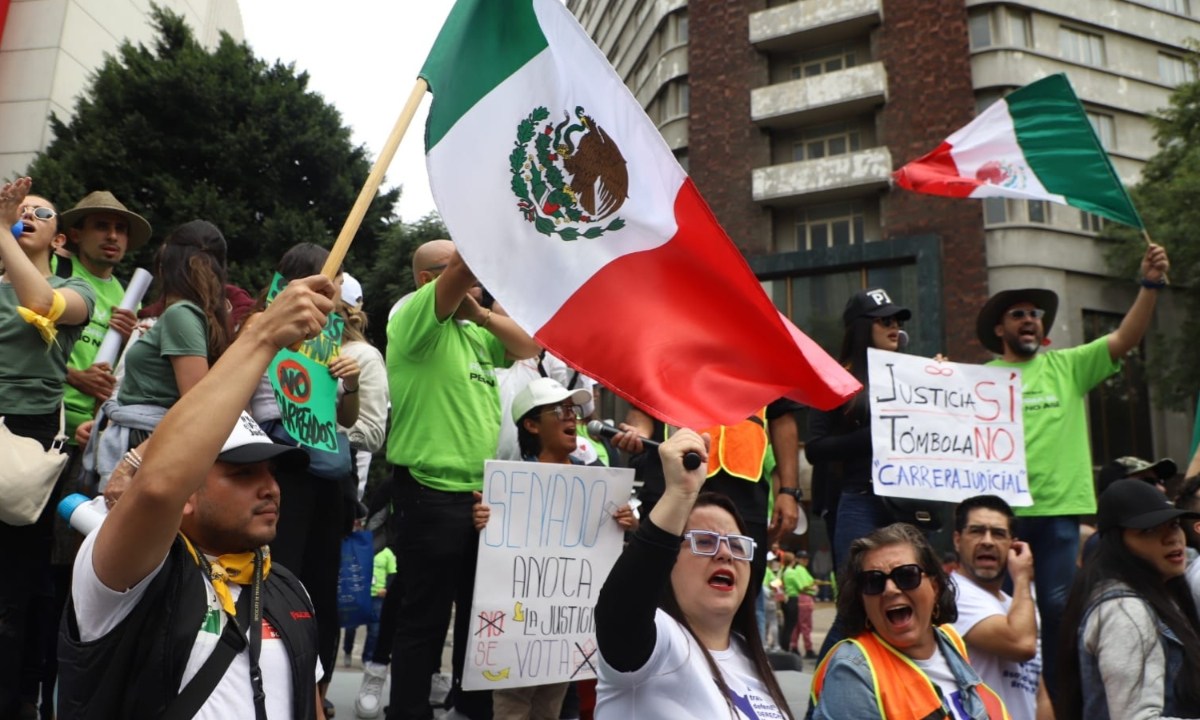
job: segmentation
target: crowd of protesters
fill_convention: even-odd
[[[125,254],[153,238],[150,223],[105,191],[92,192],[62,214],[23,178],[0,190],[0,263],[0,414],[9,433],[50,447],[69,433],[69,462],[33,523],[0,525],[11,581],[0,584],[0,719],[72,717],[332,717],[337,710],[325,695],[337,661],[339,560],[342,537],[375,509],[388,515],[372,590],[374,613],[355,714],[421,720],[446,712],[466,718],[794,718],[775,669],[806,667],[814,672],[809,713],[821,718],[1200,718],[1200,481],[1194,461],[1173,499],[1165,492],[1176,465],[1121,458],[1096,494],[1083,400],[1144,337],[1170,264],[1162,247],[1150,245],[1142,261],[1139,294],[1116,331],[1080,347],[1045,351],[1059,299],[1041,288],[1005,290],[978,311],[977,335],[998,366],[1021,369],[1025,392],[1050,401],[1024,406],[1026,456],[1033,506],[1015,509],[993,495],[970,498],[954,508],[956,562],[947,567],[907,508],[872,491],[869,399],[862,392],[834,411],[810,412],[809,437],[799,437],[795,403],[780,399],[733,427],[675,428],[634,406],[612,440],[589,436],[585,420],[597,417],[600,386],[546,352],[485,293],[449,239],[425,243],[412,256],[413,293],[398,300],[387,322],[383,353],[366,342],[362,285],[339,270],[332,281],[318,276],[329,252],[301,241],[278,261],[279,287],[258,289],[258,303],[226,279],[226,247],[219,229],[200,219],[170,230],[154,256],[155,287],[138,316],[118,306],[124,289],[115,276]],[[498,457],[538,462],[623,465],[634,468],[640,497],[614,514],[629,539],[600,593],[596,610],[598,685],[566,683],[491,693],[462,688],[480,531],[490,516],[480,501],[484,461]],[[337,452],[313,451],[288,432],[266,370],[276,353],[334,327],[344,327],[343,352],[324,360],[338,393],[330,402],[339,430]],[[881,288],[869,288],[847,299],[840,362],[865,384],[867,349],[902,352],[914,314]],[[803,515],[798,473],[800,447],[814,466],[813,510],[825,518],[835,583],[814,580],[801,547],[779,548]],[[61,493],[103,493],[111,510],[101,529],[84,538],[52,518]],[[814,595],[832,583],[838,588],[836,621],[819,653],[812,642]],[[95,349],[110,329],[127,341],[119,362],[96,361]],[[388,465],[385,481],[367,490],[367,467],[380,450]],[[446,634],[452,635],[449,681],[439,689]],[[1094,539],[1082,544],[1079,516],[1097,516]]]

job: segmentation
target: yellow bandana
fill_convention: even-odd
[[[36,328],[48,345],[54,341],[57,331],[55,321],[65,312],[66,304],[64,296],[54,289],[51,308],[45,316],[39,314],[25,307],[18,306],[17,311],[21,318]]]
[[[236,617],[236,606],[227,583],[232,582],[245,586],[253,583],[255,557],[256,553],[250,552],[226,554],[208,562],[210,573],[209,578],[223,609],[232,617]],[[204,568],[205,564],[189,539],[185,535],[179,534],[189,552],[198,566]],[[262,545],[263,563],[263,580],[268,577],[271,565],[269,547]]]

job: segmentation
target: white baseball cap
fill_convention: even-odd
[[[218,456],[219,461],[235,464],[247,464],[273,460],[291,470],[302,470],[307,468],[309,460],[307,453],[303,449],[277,443],[259,426],[247,412],[243,411]]]
[[[591,392],[585,389],[568,390],[557,381],[548,377],[539,377],[531,382],[515,396],[512,406],[512,419],[517,423],[531,410],[537,407],[558,404],[569,398],[577,405],[582,405],[590,401],[592,397]]]
[[[341,290],[341,296],[344,303],[350,307],[358,307],[363,301],[363,288],[361,284],[358,280],[348,273],[343,272],[343,282]]]

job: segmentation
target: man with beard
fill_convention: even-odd
[[[987,364],[1020,370],[1023,388],[1025,449],[1029,487],[1034,503],[1019,510],[1023,535],[1038,561],[1035,574],[1044,637],[1055,638],[1075,571],[1079,539],[1079,516],[1097,512],[1087,426],[1085,397],[1088,392],[1120,369],[1120,360],[1141,342],[1153,315],[1159,289],[1165,287],[1170,262],[1163,247],[1150,244],[1141,262],[1141,289],[1116,331],[1082,346],[1039,353],[1053,324],[1059,300],[1054,292],[1042,289],[1007,290],[991,296],[977,317],[977,336],[983,346],[1001,357]],[[1056,643],[1052,642],[1043,647],[1048,688],[1054,690]]]
[[[1039,677],[1042,667],[1033,585],[1034,565],[1032,555],[1027,544],[1014,538],[1014,512],[1003,499],[989,494],[966,499],[955,510],[956,527],[953,538],[958,557],[958,568],[951,576],[957,592],[958,618],[953,625],[967,643],[972,665],[987,685],[1000,695],[1014,720],[1035,720],[1038,700],[1044,695],[1044,689],[1039,689]],[[1001,589],[1007,576],[1012,580],[1012,595]]]

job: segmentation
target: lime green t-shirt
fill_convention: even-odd
[[[1034,501],[1032,506],[1013,508],[1018,516],[1052,516],[1092,514],[1096,508],[1085,400],[1086,393],[1120,369],[1121,363],[1110,358],[1106,336],[1081,346],[1039,353],[1032,360],[1022,363],[1009,363],[999,359],[991,361],[986,365],[1020,369],[1022,374],[1026,463],[1030,492]]]
[[[797,564],[783,571],[782,575],[785,593],[787,597],[797,596],[802,593],[809,594],[815,594],[815,582],[813,578],[806,568],[802,565]]]
[[[398,568],[397,560],[392,550],[386,546],[375,555],[373,561],[373,574],[371,591],[372,597],[379,596],[382,591],[386,589],[388,576],[395,574]]]
[[[392,407],[392,425],[387,441],[386,455],[388,462],[406,467],[419,482],[433,489],[451,492],[482,490],[484,460],[495,456],[500,426],[500,405],[494,368],[507,366],[504,345],[488,331],[470,323],[461,323],[452,317],[440,323],[435,316],[435,281],[426,284],[405,301],[388,322],[386,364]]]
[[[73,347],[85,325],[69,326],[58,322],[56,339],[48,345],[35,327],[21,318],[16,309],[19,304],[15,289],[9,282],[0,282],[0,415],[32,415],[57,413],[65,384],[67,361]],[[68,288],[75,291],[85,300],[90,315],[95,303],[95,297],[91,287],[82,279],[51,276],[46,279],[52,288]]]
[[[770,588],[776,578],[775,572],[768,566],[765,570],[763,585],[764,588]]]
[[[203,310],[189,301],[178,301],[168,307],[149,331],[128,350],[125,356],[125,378],[118,394],[118,400],[123,405],[147,404],[167,408],[171,408],[180,396],[171,359],[174,356],[198,356],[207,358],[207,321]]]
[[[103,339],[107,332],[112,309],[119,304],[124,294],[124,288],[115,277],[105,279],[95,276],[79,261],[72,261],[72,276],[86,281],[94,291],[96,302],[89,324],[85,327],[79,340],[74,346],[68,362],[68,368],[75,370],[85,370],[92,365]],[[67,435],[73,439],[75,430],[80,424],[94,417],[97,399],[67,384],[64,394],[67,428]]]

